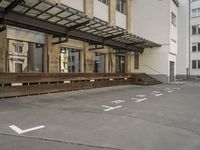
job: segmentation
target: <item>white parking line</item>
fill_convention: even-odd
[[[45,126],[41,125],[43,126],[40,126],[28,129],[24,130],[23,130],[18,127],[14,125],[9,126],[10,128],[16,132],[16,133],[21,134],[29,132],[40,129],[45,128]]]
[[[172,90],[168,91],[168,93],[173,93],[174,91],[175,90]]]
[[[159,91],[152,91],[152,93],[162,93]]]
[[[134,102],[139,102],[146,101],[148,99],[146,98],[141,98],[143,99],[135,98],[130,98],[137,101]]]
[[[136,95],[136,97],[142,98],[147,96],[145,95],[141,95],[143,94],[139,95]]]
[[[109,111],[123,107],[121,105],[114,107],[103,105],[101,106],[106,108],[108,108],[104,110],[105,112]]]
[[[115,100],[113,101],[112,102],[112,103],[117,104],[124,103],[126,101],[124,100]]]
[[[156,98],[157,97],[164,95],[161,93],[159,94],[155,94]]]

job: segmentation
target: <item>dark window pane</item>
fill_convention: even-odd
[[[198,60],[198,69],[200,69],[200,60]]]
[[[139,55],[134,55],[134,69],[139,69]]]
[[[192,26],[192,33],[194,36],[197,32],[196,26]]]
[[[192,52],[196,52],[197,48],[197,47],[196,43],[193,43],[192,46]]]
[[[192,60],[192,69],[196,69],[196,60]]]
[[[198,43],[198,51],[200,51],[200,43]]]

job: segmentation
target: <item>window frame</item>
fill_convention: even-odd
[[[125,15],[126,15],[126,8],[127,10],[126,5],[126,0],[116,0],[116,11],[117,11]]]

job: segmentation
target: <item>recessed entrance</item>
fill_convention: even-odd
[[[94,55],[93,59],[94,57],[94,61],[93,65],[94,63],[93,68],[95,69],[93,69],[95,73],[105,73],[105,63],[106,65],[105,60],[105,54],[97,52],[95,52]]]
[[[120,55],[116,55],[116,73],[125,73],[125,56]]]

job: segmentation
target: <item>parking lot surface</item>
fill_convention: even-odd
[[[5,99],[0,99],[0,150],[91,150],[200,150],[200,81],[189,81],[173,84],[166,84],[150,86],[122,86],[96,89],[49,94]]]

